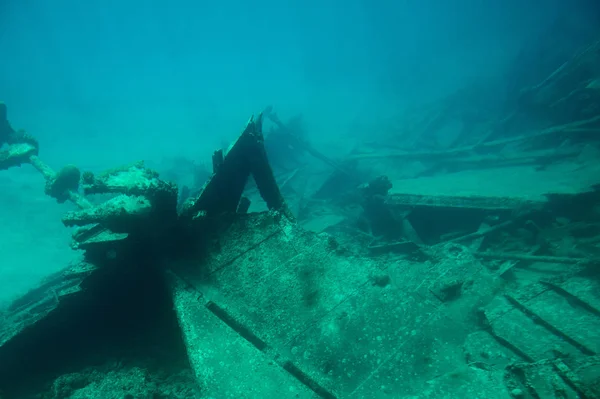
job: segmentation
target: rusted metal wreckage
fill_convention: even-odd
[[[425,258],[364,255],[329,234],[307,232],[296,223],[274,179],[263,145],[262,118],[251,119],[242,134],[226,153],[217,150],[213,157],[213,174],[197,198],[188,199],[177,212],[177,189],[140,163],[98,174],[81,173],[73,165],[55,173],[38,158],[36,141],[12,140],[0,157],[2,169],[31,162],[47,178],[46,192],[61,202],[71,200],[79,209],[65,213],[63,224],[76,227],[73,246],[85,251],[85,259],[46,279],[40,286],[12,302],[0,320],[0,397],[5,398],[81,398],[85,397],[224,398],[440,398],[553,398],[592,398],[600,396],[600,308],[600,283],[581,274],[598,265],[594,259],[545,259],[551,262],[568,260],[569,270],[522,288],[510,284],[515,259],[478,251],[460,243],[475,242],[505,227],[499,222],[467,234],[454,236],[430,246],[409,241]],[[512,212],[524,205],[469,196],[432,200],[433,195],[412,195],[406,188],[385,198],[392,207],[420,209],[481,207]],[[244,188],[251,176],[270,211],[248,214],[250,200],[244,197]],[[16,134],[4,118],[4,137]],[[483,265],[486,258],[498,262],[494,268]],[[98,193],[104,201],[93,200]]]

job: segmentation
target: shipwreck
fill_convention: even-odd
[[[45,193],[60,202],[71,201],[77,208],[65,213],[61,223],[74,228],[73,247],[85,252],[83,260],[68,266],[13,302],[0,314],[0,398],[300,398],[600,398],[600,178],[598,132],[599,77],[577,74],[586,60],[598,58],[597,41],[540,83],[529,87],[518,107],[546,109],[550,120],[527,134],[509,127],[525,117],[517,111],[497,118],[493,127],[456,107],[456,98],[447,99],[404,130],[406,148],[393,148],[384,143],[369,143],[342,160],[333,160],[317,150],[269,110],[251,119],[231,148],[213,153],[211,176],[196,194],[182,199],[180,189],[140,162],[94,174],[70,164],[55,172],[42,161],[35,137],[11,127],[5,105],[0,106],[0,170],[30,164],[46,178]],[[320,176],[302,165],[273,171],[265,145],[263,119],[271,119],[280,138],[327,166]],[[424,150],[419,141],[431,142],[437,128],[456,118],[466,123],[452,142]],[[363,165],[375,159],[401,174],[369,175]],[[556,87],[575,87],[567,99]],[[572,109],[570,95],[587,106]],[[418,164],[408,175],[408,164]],[[252,206],[265,204],[260,212]]]

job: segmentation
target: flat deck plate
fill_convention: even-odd
[[[514,167],[480,170],[472,170],[436,176],[394,181],[390,194],[454,197],[467,197],[508,198],[528,202],[546,202],[548,195],[556,194],[561,195],[575,195],[593,191],[595,186],[600,185],[600,163],[583,165],[575,163],[562,163],[551,166],[545,170],[537,170],[533,167]]]

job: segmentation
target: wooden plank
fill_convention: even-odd
[[[319,398],[317,394],[281,367],[269,356],[262,351],[267,347],[258,345],[245,337],[217,316],[219,312],[213,309],[216,305],[207,302],[194,290],[189,288],[182,280],[170,273],[168,279],[176,313],[188,354],[189,360],[197,381],[203,391],[216,398],[247,398],[270,397]]]

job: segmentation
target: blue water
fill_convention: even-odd
[[[95,172],[139,160],[180,183],[189,183],[189,177],[172,172],[188,162],[210,165],[212,150],[228,145],[241,132],[249,118],[271,105],[284,121],[301,114],[306,138],[312,146],[333,159],[342,159],[361,144],[374,140],[389,140],[423,108],[467,88],[490,86],[491,90],[478,93],[482,108],[500,110],[505,99],[525,85],[540,83],[564,61],[544,59],[548,52],[522,53],[543,43],[554,43],[563,49],[586,43],[586,38],[598,36],[600,6],[591,0],[451,0],[380,0],[195,1],[39,0],[19,1],[1,0],[0,5],[0,101],[7,103],[10,122],[15,129],[23,128],[39,140],[40,158],[55,170],[69,164]],[[80,252],[70,250],[71,231],[60,224],[60,217],[74,205],[60,204],[43,193],[44,180],[31,166],[26,166],[0,171],[0,305],[35,286],[43,277],[82,257]],[[403,169],[386,172],[385,167],[375,163],[373,168],[399,179]],[[531,65],[542,58],[550,68],[535,70]],[[445,141],[443,135],[434,143],[419,143],[428,150]],[[564,26],[577,27],[577,33],[565,32]],[[403,134],[393,144],[402,147]]]
[[[475,79],[498,75],[523,44],[535,39],[565,5],[558,1],[507,1],[499,2],[459,1],[276,1],[248,2],[62,1],[2,2],[0,38],[2,53],[0,88],[2,99],[10,105],[13,125],[26,128],[40,139],[46,159],[56,165],[68,160],[75,163],[117,163],[134,158],[156,159],[172,155],[199,156],[237,134],[249,115],[272,103],[282,115],[304,113],[313,136],[326,143],[362,133],[351,130],[356,123],[377,126],[385,118],[395,117],[399,109],[429,101],[445,95]]]
[[[390,122],[408,110],[446,95],[475,80],[499,76],[523,44],[534,40],[566,6],[559,1],[507,1],[499,2],[459,1],[266,1],[173,2],[141,1],[4,1],[0,7],[0,99],[9,106],[9,119],[15,128],[24,128],[40,140],[41,157],[55,169],[72,162],[85,170],[99,170],[144,158],[158,169],[168,158],[183,157],[207,162],[212,151],[235,138],[249,116],[272,104],[283,118],[302,113],[309,139],[332,156],[345,154],[356,141],[389,128]],[[35,215],[27,232],[14,230],[5,222],[0,232],[19,242],[40,239],[34,232],[48,213],[61,211],[37,189],[25,194],[15,209],[4,192],[17,196],[26,171],[1,171],[1,179],[11,179],[13,186],[3,186],[1,218],[21,223],[21,209],[34,193],[40,195],[41,206],[26,206]],[[30,285],[24,275],[55,266],[47,265],[46,252],[31,261],[12,245],[7,245],[0,277],[9,268],[18,288]],[[54,236],[69,235],[56,224]],[[33,187],[43,183],[32,171]]]

